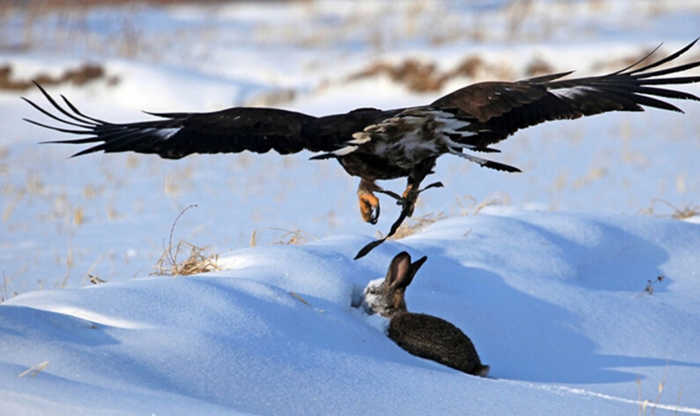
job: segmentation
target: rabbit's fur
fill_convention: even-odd
[[[412,263],[410,255],[406,252],[402,252],[394,257],[383,280],[379,279],[369,283],[364,292],[363,306],[369,314],[377,313],[390,319],[387,335],[403,349],[414,355],[434,361],[472,375],[487,376],[490,366],[483,365],[471,341],[459,328],[444,320],[434,316],[407,312],[404,296],[406,289],[421,266],[427,260],[425,256]]]

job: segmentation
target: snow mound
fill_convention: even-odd
[[[0,305],[0,405],[5,413],[26,414],[352,414],[514,414],[526,412],[532,414],[634,414],[647,398],[658,413],[700,414],[700,351],[700,250],[700,224],[647,217],[596,216],[490,209],[487,214],[443,220],[404,240],[386,243],[360,262],[351,261],[354,251],[368,239],[356,236],[335,237],[304,246],[262,247],[234,251],[221,259],[222,271],[190,277],[139,279],[84,288],[24,293]],[[429,257],[405,296],[409,310],[433,314],[453,322],[472,338],[484,362],[492,367],[490,379],[469,376],[405,353],[382,333],[382,325],[350,305],[369,281],[383,275],[392,256],[402,250]],[[658,384],[665,385],[659,397]]]

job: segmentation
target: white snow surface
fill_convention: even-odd
[[[700,102],[673,100],[686,114],[652,110],[549,123],[524,130],[496,146],[504,151],[488,157],[523,169],[523,173],[505,175],[448,155],[441,157],[431,179],[447,185],[422,194],[414,217],[444,213],[446,218],[404,239],[387,242],[358,262],[352,256],[379,231],[386,232],[399,211],[391,200],[383,199],[379,225],[362,224],[356,206],[357,179],[349,177],[335,161],[308,161],[309,152],[282,157],[275,154],[197,155],[173,162],[150,155],[96,154],[68,160],[81,146],[37,145],[39,141],[71,138],[22,122],[22,117],[53,123],[19,100],[19,94],[45,104],[38,91],[0,91],[0,389],[0,415],[353,414],[700,414],[700,215],[673,221],[670,214],[700,209]],[[296,91],[290,101],[274,105],[320,116],[361,107],[397,108],[423,104],[471,82],[510,75],[520,79],[527,64],[540,57],[558,71],[577,69],[576,76],[604,73],[624,66],[623,61],[664,42],[660,54],[679,48],[699,36],[700,6],[693,0],[587,1],[317,1],[310,2],[149,7],[98,7],[71,14],[40,13],[23,24],[22,12],[0,13],[0,66],[10,64],[17,79],[30,79],[40,73],[58,75],[85,62],[100,63],[118,84],[95,81],[79,87],[66,83],[48,88],[52,94],[64,94],[86,114],[116,122],[149,120],[139,109],[155,112],[208,111],[254,103],[261,94],[288,89]],[[475,378],[406,353],[384,335],[386,320],[352,307],[369,281],[383,276],[392,257],[402,250],[429,257],[405,295],[409,310],[446,318],[470,335],[491,377]],[[418,94],[382,76],[347,82],[347,77],[375,62],[400,62],[407,58],[433,62],[445,72],[472,55],[485,60],[488,69],[474,78],[453,78],[438,92]],[[186,240],[219,253],[220,272],[178,278],[149,275],[167,243],[174,218],[189,204],[199,204],[179,218],[172,241]],[[109,282],[87,288],[89,274]],[[401,192],[402,180],[380,184]],[[698,84],[678,88],[700,96]],[[293,238],[306,243],[298,246],[277,245]],[[687,57],[698,60],[699,45]]]
[[[356,262],[351,257],[365,238],[334,237],[303,246],[247,248],[231,252],[222,259],[226,270],[190,277],[154,277],[76,289],[36,291],[20,295],[0,305],[0,399],[5,413],[24,414],[360,414],[636,414],[644,405],[658,414],[700,414],[700,255],[700,224],[643,217],[560,214],[501,209],[478,215],[443,220],[402,241],[385,243],[368,259]],[[403,249],[415,256],[428,255],[428,260],[407,290],[406,300],[410,311],[429,313],[451,321],[470,335],[482,359],[492,367],[489,379],[470,376],[405,353],[382,333],[381,324],[349,305],[371,279],[383,275],[392,256]],[[24,370],[43,362],[49,362],[42,371],[18,377]],[[653,294],[644,291],[649,279],[655,281]]]
[[[522,69],[535,58],[542,58],[557,71],[576,69],[579,76],[619,69],[623,60],[665,42],[658,54],[669,53],[699,36],[700,7],[693,1],[532,2],[515,34],[507,27],[518,22],[511,2],[329,2],[321,0],[309,3],[234,4],[214,6],[142,7],[106,7],[77,11],[78,21],[70,21],[70,14],[43,13],[30,19],[32,31],[21,25],[21,12],[5,14],[7,25],[0,25],[0,65],[11,65],[14,79],[28,80],[42,72],[56,76],[85,62],[102,63],[108,76],[119,77],[116,86],[98,80],[79,87],[66,83],[48,88],[52,94],[64,94],[86,114],[118,123],[153,119],[139,112],[211,111],[253,102],[258,95],[291,87],[296,93],[292,101],[275,105],[320,116],[361,107],[398,108],[428,103],[441,95],[475,81],[502,77],[501,70],[523,79]],[[338,234],[387,232],[399,210],[392,200],[382,198],[382,214],[377,227],[360,222],[355,193],[357,182],[333,160],[308,162],[309,152],[281,157],[275,154],[195,155],[175,161],[134,154],[93,154],[73,159],[67,157],[85,147],[73,145],[36,145],[40,141],[72,138],[22,122],[25,117],[50,124],[54,123],[19,99],[20,94],[46,106],[36,88],[20,92],[0,91],[0,295],[5,298],[34,289],[87,285],[88,273],[112,282],[147,275],[167,244],[172,221],[186,205],[198,204],[179,220],[173,241],[186,240],[220,253],[248,245],[254,232],[259,246],[288,240],[287,231],[301,230],[306,241]],[[700,103],[674,100],[687,114],[652,110],[642,113],[613,113],[572,121],[551,122],[525,129],[496,146],[504,152],[488,157],[524,170],[515,175],[486,169],[452,155],[441,156],[431,180],[444,182],[446,188],[423,193],[415,217],[432,214],[460,215],[473,212],[480,203],[495,200],[515,206],[581,212],[637,214],[644,210],[668,216],[676,210],[699,205]],[[492,68],[475,79],[451,79],[440,92],[417,94],[383,76],[349,82],[346,77],[378,61],[425,60],[449,71],[465,58],[477,56]],[[29,36],[35,47],[2,49],[3,42],[20,44]],[[401,193],[403,180],[381,182],[381,186]],[[118,48],[136,42],[134,54],[118,54]],[[681,86],[683,90],[700,95],[699,86]],[[602,62],[619,62],[610,67],[596,68]],[[697,44],[688,56],[699,56]],[[120,34],[119,22],[129,23]]]

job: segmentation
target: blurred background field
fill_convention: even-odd
[[[515,79],[548,72],[576,69],[579,76],[620,69],[664,41],[660,54],[679,48],[700,35],[700,3],[696,1],[626,1],[604,0],[566,1],[298,1],[280,2],[96,1],[82,2],[33,0],[0,2],[0,246],[1,299],[35,288],[86,285],[92,277],[112,281],[151,274],[166,245],[172,221],[185,206],[198,204],[179,220],[174,236],[217,253],[244,246],[301,243],[330,235],[351,233],[371,236],[387,230],[398,209],[385,199],[379,226],[363,224],[356,209],[355,182],[335,161],[308,162],[309,153],[281,157],[275,154],[199,155],[168,162],[154,156],[130,154],[97,155],[68,159],[78,148],[36,143],[65,136],[26,124],[21,118],[46,119],[20,100],[20,96],[43,101],[30,80],[38,80],[52,92],[66,94],[84,113],[112,121],[135,121],[149,118],[139,111],[209,111],[237,105],[275,106],[321,115],[370,106],[386,108],[425,103],[471,82],[490,79]],[[433,179],[442,181],[447,188],[425,193],[416,212],[417,221],[445,216],[474,215],[486,204],[502,204],[531,209],[618,213],[633,215],[692,216],[700,203],[700,104],[676,101],[686,115],[656,111],[610,114],[582,120],[550,123],[523,131],[499,145],[497,160],[520,167],[524,173],[508,174],[482,169],[455,158],[442,157]],[[700,47],[695,47],[680,62],[700,59]],[[383,184],[398,191],[404,182]],[[698,95],[700,86],[682,87]]]

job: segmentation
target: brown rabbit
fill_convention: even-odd
[[[383,280],[378,279],[369,283],[364,292],[364,308],[370,314],[377,313],[390,319],[387,333],[389,337],[405,350],[414,355],[434,361],[472,375],[487,376],[489,369],[489,365],[483,365],[471,341],[459,328],[444,320],[434,316],[407,312],[404,298],[405,290],[422,264],[428,259],[424,256],[412,264],[410,255],[406,252],[402,252],[394,257]]]

